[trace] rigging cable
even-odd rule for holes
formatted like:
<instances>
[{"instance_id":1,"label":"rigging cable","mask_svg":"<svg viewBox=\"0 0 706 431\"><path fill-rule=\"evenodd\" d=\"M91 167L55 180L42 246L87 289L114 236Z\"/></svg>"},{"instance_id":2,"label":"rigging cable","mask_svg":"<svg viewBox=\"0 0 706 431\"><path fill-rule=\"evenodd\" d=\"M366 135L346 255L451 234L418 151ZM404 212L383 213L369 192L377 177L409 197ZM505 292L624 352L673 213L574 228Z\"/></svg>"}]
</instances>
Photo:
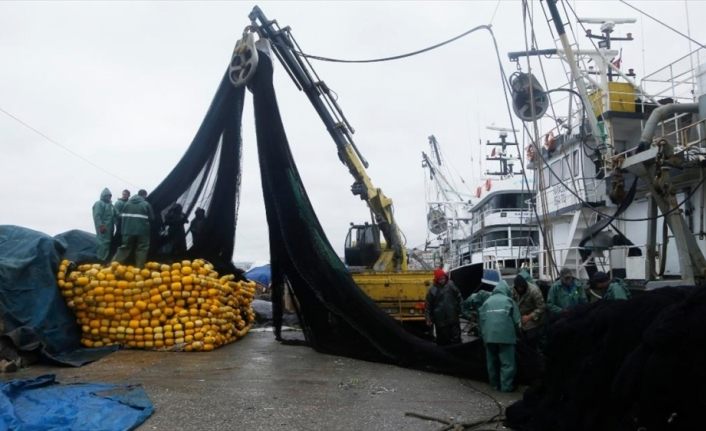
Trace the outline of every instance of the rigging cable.
<instances>
[{"instance_id":1,"label":"rigging cable","mask_svg":"<svg viewBox=\"0 0 706 431\"><path fill-rule=\"evenodd\" d=\"M0 111L7 116L46 140L50 143L64 150L70 154L78 158L104 173L117 179L124 183L136 188L139 187L127 180L126 180L102 167L89 159L79 154L73 150L60 143L34 127L4 109L0 106Z\"/></svg>"},{"instance_id":2,"label":"rigging cable","mask_svg":"<svg viewBox=\"0 0 706 431\"><path fill-rule=\"evenodd\" d=\"M649 18L663 26L671 30L677 34L705 49L706 49L706 45L699 42L687 35L683 33L671 26L655 17L640 9L624 0L618 0L622 3L633 9L639 13Z\"/></svg>"},{"instance_id":3,"label":"rigging cable","mask_svg":"<svg viewBox=\"0 0 706 431\"><path fill-rule=\"evenodd\" d=\"M338 59L304 53L299 50L293 52L308 59L323 61L342 63L371 63L396 60L427 52L455 41L467 35L483 29L489 32L493 43L500 70L509 118L513 129L515 129L511 107L508 97L509 85L496 39L491 25L479 25L459 35L429 47L408 53L382 58L373 59L355 60ZM571 189L556 173L549 165L546 166L549 171L566 190L575 197L578 201L597 214L604 217L612 217L612 215L603 212L593 207L591 203L587 202ZM674 208L653 218L649 217L641 218L625 218L615 217L614 220L625 221L649 221L655 219L659 219L668 215L679 209L685 202L686 200L680 203ZM533 145L545 164L547 161L535 141L530 144ZM529 188L527 177L524 171L524 162L522 158L523 177L526 184ZM513 132L516 143L518 141L517 132ZM539 217L535 207L533 207L536 217ZM538 224L540 231L543 231L541 224ZM527 129L526 124L523 128Z\"/></svg>"},{"instance_id":4,"label":"rigging cable","mask_svg":"<svg viewBox=\"0 0 706 431\"><path fill-rule=\"evenodd\" d=\"M492 25L479 25L456 36L431 46L411 52L403 54L380 58L370 59L358 59L354 60L346 59L340 59L304 53L300 51L295 51L295 53L308 59L331 62L342 63L373 63L397 60L418 55L441 47L462 38L479 30L490 30Z\"/></svg>"}]
</instances>

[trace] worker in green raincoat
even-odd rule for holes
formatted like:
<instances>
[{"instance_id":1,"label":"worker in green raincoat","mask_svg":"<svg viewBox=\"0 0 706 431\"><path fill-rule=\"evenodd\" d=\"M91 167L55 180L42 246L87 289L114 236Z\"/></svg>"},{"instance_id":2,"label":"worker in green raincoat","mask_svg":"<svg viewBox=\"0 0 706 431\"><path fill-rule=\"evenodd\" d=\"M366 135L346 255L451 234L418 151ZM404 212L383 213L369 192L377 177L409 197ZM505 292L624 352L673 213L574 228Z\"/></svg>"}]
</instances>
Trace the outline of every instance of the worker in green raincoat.
<instances>
[{"instance_id":1,"label":"worker in green raincoat","mask_svg":"<svg viewBox=\"0 0 706 431\"><path fill-rule=\"evenodd\" d=\"M139 268L143 268L146 262L150 244L150 221L155 219L151 205L146 200L147 192L144 190L140 190L137 195L131 197L122 209L121 220L122 242L113 260L124 263L129 256L134 252L135 260L135 266Z\"/></svg>"},{"instance_id":2,"label":"worker in green raincoat","mask_svg":"<svg viewBox=\"0 0 706 431\"><path fill-rule=\"evenodd\" d=\"M496 286L491 295L482 305L479 312L481 335L485 345L487 367L490 384L497 390L511 393L514 389L514 380L516 372L515 347L518 332L520 328L520 315L518 307L512 297L510 288L505 281L500 281Z\"/></svg>"},{"instance_id":3,"label":"worker in green raincoat","mask_svg":"<svg viewBox=\"0 0 706 431\"><path fill-rule=\"evenodd\" d=\"M597 298L595 299L612 300L625 300L629 299L630 295L629 291L624 286L620 279L611 280L607 273L598 271L591 278L591 290Z\"/></svg>"},{"instance_id":4,"label":"worker in green raincoat","mask_svg":"<svg viewBox=\"0 0 706 431\"><path fill-rule=\"evenodd\" d=\"M546 306L548 311L554 314L558 314L579 304L583 304L588 302L584 288L577 283L570 268L563 268L560 272L560 278L550 288L547 297Z\"/></svg>"},{"instance_id":5,"label":"worker in green raincoat","mask_svg":"<svg viewBox=\"0 0 706 431\"><path fill-rule=\"evenodd\" d=\"M479 323L478 312L483 303L490 297L491 293L492 292L480 289L478 291L468 296L462 303L461 309L462 311L462 316L470 322L469 334L474 335L480 335L478 327Z\"/></svg>"},{"instance_id":6,"label":"worker in green raincoat","mask_svg":"<svg viewBox=\"0 0 706 431\"><path fill-rule=\"evenodd\" d=\"M100 196L99 200L95 202L92 208L92 212L98 243L96 254L99 261L104 262L108 260L110 252L110 247L113 233L116 220L117 214L111 202L112 194L108 188L104 188Z\"/></svg>"}]
</instances>

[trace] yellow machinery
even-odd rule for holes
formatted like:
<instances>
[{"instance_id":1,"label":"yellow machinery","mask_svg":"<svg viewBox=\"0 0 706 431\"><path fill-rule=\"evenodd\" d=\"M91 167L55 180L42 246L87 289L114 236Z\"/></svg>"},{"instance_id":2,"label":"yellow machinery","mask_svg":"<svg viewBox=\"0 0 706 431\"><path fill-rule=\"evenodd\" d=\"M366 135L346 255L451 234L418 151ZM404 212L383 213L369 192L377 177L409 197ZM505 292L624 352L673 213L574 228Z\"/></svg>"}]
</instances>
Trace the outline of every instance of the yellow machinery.
<instances>
[{"instance_id":1,"label":"yellow machinery","mask_svg":"<svg viewBox=\"0 0 706 431\"><path fill-rule=\"evenodd\" d=\"M408 271L407 266L408 257L401 233L394 217L392 200L373 184L366 171L368 164L362 156L352 139L353 130L328 87L318 76L290 32L289 27L281 28L276 21L269 21L257 5L250 14L252 25L247 28L243 38L237 45L231 65L231 81L239 86L249 79L257 65L257 50L253 44L252 32L256 32L261 38L257 43L260 48L274 52L297 87L305 93L321 118L337 147L339 158L355 179L350 191L366 202L371 212L371 222L360 225L352 225L346 238L345 261L359 286L384 309L399 320L423 320L425 296L433 275L431 271Z\"/></svg>"}]
</instances>

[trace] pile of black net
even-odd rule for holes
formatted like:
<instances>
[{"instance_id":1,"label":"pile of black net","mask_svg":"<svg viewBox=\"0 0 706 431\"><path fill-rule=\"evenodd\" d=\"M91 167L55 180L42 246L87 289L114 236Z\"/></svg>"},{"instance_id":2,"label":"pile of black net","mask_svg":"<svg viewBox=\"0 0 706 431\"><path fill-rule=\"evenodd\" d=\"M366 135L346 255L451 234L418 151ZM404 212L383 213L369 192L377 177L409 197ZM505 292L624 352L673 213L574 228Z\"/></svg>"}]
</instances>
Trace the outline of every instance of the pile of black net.
<instances>
[{"instance_id":1,"label":"pile of black net","mask_svg":"<svg viewBox=\"0 0 706 431\"><path fill-rule=\"evenodd\" d=\"M577 309L552 324L547 348L546 371L541 381L528 389L522 399L506 410L508 425L517 430L551 431L556 430L685 430L704 429L703 415L706 410L706 287L662 288L638 295L627 301L603 301Z\"/></svg>"},{"instance_id":2,"label":"pile of black net","mask_svg":"<svg viewBox=\"0 0 706 431\"><path fill-rule=\"evenodd\" d=\"M312 207L292 156L280 115L273 86L273 66L266 53L261 53L257 71L249 85L254 102L258 151L269 236L272 277L273 320L278 338L282 320L282 295L287 288L294 296L306 343L318 351L463 375L480 379L485 378L483 344L479 341L442 349L433 343L408 333L360 290L327 239ZM242 87L237 89L224 77L203 123L188 150L176 167L148 198L156 213L164 217L175 204L180 204L187 219L197 206L206 210L205 240L198 249L189 241L186 256L209 259L223 273L236 271L231 264L236 225L241 165L241 118L245 93Z\"/></svg>"}]
</instances>

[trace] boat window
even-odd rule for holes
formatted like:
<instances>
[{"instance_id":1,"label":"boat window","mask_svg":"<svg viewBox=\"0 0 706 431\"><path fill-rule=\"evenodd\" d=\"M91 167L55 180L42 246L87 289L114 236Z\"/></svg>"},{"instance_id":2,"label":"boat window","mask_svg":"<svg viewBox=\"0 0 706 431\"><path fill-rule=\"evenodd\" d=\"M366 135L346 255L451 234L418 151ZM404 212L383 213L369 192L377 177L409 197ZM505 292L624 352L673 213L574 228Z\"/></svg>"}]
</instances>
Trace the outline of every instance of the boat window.
<instances>
[{"instance_id":1,"label":"boat window","mask_svg":"<svg viewBox=\"0 0 706 431\"><path fill-rule=\"evenodd\" d=\"M541 189L545 189L548 187L549 183L549 172L546 166L542 164L541 175L542 183L541 185ZM536 176L535 180L539 185L539 173L537 173L537 178Z\"/></svg>"},{"instance_id":2,"label":"boat window","mask_svg":"<svg viewBox=\"0 0 706 431\"><path fill-rule=\"evenodd\" d=\"M512 231L512 246L533 246L538 244L538 231L531 231L525 230L523 231Z\"/></svg>"},{"instance_id":3,"label":"boat window","mask_svg":"<svg viewBox=\"0 0 706 431\"><path fill-rule=\"evenodd\" d=\"M572 174L574 171L572 167L572 155L570 154L563 158L562 159L562 178L563 180L567 180L571 179Z\"/></svg>"},{"instance_id":4,"label":"boat window","mask_svg":"<svg viewBox=\"0 0 706 431\"><path fill-rule=\"evenodd\" d=\"M581 172L580 167L580 162L579 164L580 158L580 151L576 149L573 153L573 172L575 177L579 177Z\"/></svg>"},{"instance_id":5,"label":"boat window","mask_svg":"<svg viewBox=\"0 0 706 431\"><path fill-rule=\"evenodd\" d=\"M490 232L485 235L484 236L485 247L504 246L508 246L508 235L507 231L498 231L496 232Z\"/></svg>"},{"instance_id":6,"label":"boat window","mask_svg":"<svg viewBox=\"0 0 706 431\"><path fill-rule=\"evenodd\" d=\"M561 179L562 174L562 159L560 159L555 161L550 164L551 170L554 172L548 172L549 176L549 186L553 186L559 183L557 176Z\"/></svg>"}]
</instances>

